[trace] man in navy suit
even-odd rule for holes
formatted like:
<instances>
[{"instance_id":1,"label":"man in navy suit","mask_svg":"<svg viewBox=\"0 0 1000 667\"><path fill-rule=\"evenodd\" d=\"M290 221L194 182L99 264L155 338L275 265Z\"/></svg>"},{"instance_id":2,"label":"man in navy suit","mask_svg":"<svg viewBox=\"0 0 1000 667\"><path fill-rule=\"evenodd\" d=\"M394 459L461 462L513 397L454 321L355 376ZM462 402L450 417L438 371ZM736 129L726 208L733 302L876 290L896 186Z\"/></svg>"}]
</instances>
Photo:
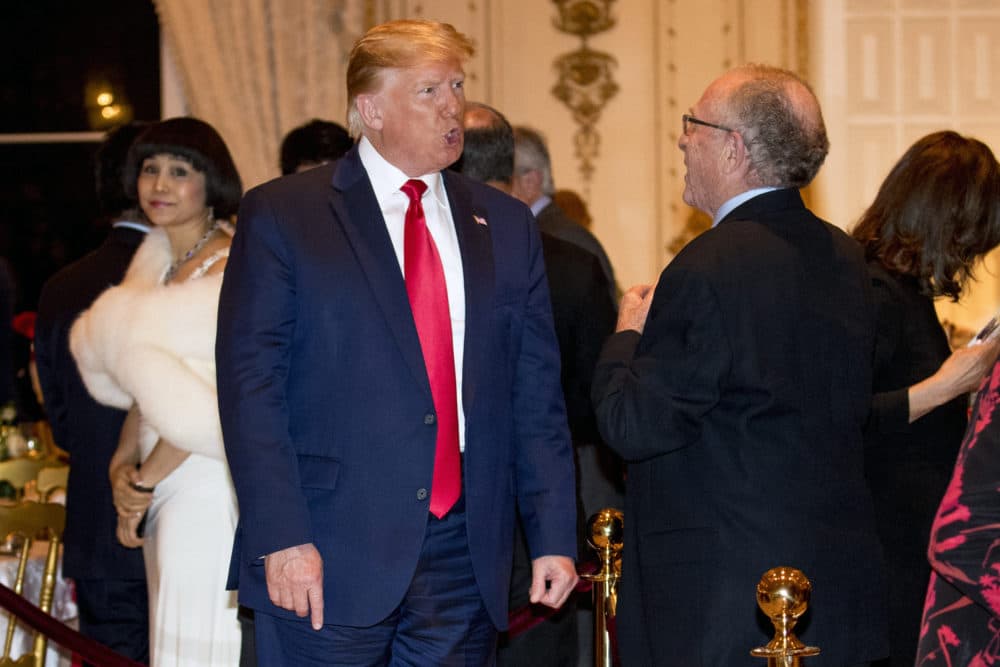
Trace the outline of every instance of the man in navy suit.
<instances>
[{"instance_id":1,"label":"man in navy suit","mask_svg":"<svg viewBox=\"0 0 1000 667\"><path fill-rule=\"evenodd\" d=\"M804 642L822 648L810 665L839 667L866 664L887 654L884 576L871 499L864 480L862 431L870 402L874 322L864 255L854 240L807 210L797 189L809 184L826 156L828 143L819 104L809 87L791 72L764 66L744 66L717 79L684 117L680 144L686 167L684 201L713 217L714 227L689 243L663 271L657 286L635 286L623 296L616 334L605 343L595 374L593 393L599 426L609 445L628 461L624 557L617 627L622 663L631 666L733 667L760 664L748 651L767 642L773 632L755 605L754 589L764 571L779 566L799 567L813 582L812 605L795 629Z\"/></svg>"},{"instance_id":2,"label":"man in navy suit","mask_svg":"<svg viewBox=\"0 0 1000 667\"><path fill-rule=\"evenodd\" d=\"M63 567L64 574L75 581L81 633L141 663L148 660L148 598L142 551L123 547L116 538L117 519L108 473L111 456L115 452L125 412L96 403L84 386L68 346L69 329L76 317L110 286L119 283L149 227L138 222L141 217L134 200L127 196L121 176L131 143L146 125L132 122L111 132L98 151L96 166L97 195L102 214L112 219L112 228L106 240L96 250L55 274L41 289L34 341L38 373L49 421L57 444L71 454L71 465L67 491L67 513Z\"/></svg>"},{"instance_id":3,"label":"man in navy suit","mask_svg":"<svg viewBox=\"0 0 1000 667\"><path fill-rule=\"evenodd\" d=\"M532 600L559 607L576 583L574 469L559 376L559 359L539 238L529 210L511 197L445 170L462 152L463 63L473 50L468 39L444 23L398 20L372 29L354 46L348 69L349 124L361 141L341 161L257 187L245 196L222 289L217 346L220 411L227 452L241 512L234 548L231 585L238 586L241 602L255 609L258 658L265 665L392 664L491 664L498 630L505 627L515 508L520 512L533 559Z\"/></svg>"}]
</instances>

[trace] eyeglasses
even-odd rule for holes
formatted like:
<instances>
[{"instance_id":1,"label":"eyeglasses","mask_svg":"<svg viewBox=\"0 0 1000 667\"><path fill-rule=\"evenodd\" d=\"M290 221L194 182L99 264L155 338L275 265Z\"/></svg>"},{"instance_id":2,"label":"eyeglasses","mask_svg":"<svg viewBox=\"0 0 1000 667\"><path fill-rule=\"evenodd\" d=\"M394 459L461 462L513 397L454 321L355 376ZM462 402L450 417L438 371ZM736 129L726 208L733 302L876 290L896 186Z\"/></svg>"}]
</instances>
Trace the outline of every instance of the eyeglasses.
<instances>
[{"instance_id":1,"label":"eyeglasses","mask_svg":"<svg viewBox=\"0 0 1000 667\"><path fill-rule=\"evenodd\" d=\"M688 114L682 115L683 131L684 135L689 135L692 129L690 126L693 124L700 125L729 132L735 132L735 129L705 121Z\"/></svg>"}]
</instances>

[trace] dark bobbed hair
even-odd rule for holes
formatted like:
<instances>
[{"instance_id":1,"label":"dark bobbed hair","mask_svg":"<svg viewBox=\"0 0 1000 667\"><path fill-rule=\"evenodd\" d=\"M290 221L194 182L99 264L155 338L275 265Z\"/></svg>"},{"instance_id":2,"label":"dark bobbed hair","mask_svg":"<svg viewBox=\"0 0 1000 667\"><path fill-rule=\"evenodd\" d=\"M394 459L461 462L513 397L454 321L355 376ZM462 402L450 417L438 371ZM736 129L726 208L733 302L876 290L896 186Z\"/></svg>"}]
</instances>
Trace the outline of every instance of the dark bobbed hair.
<instances>
[{"instance_id":1,"label":"dark bobbed hair","mask_svg":"<svg viewBox=\"0 0 1000 667\"><path fill-rule=\"evenodd\" d=\"M206 182L206 205L211 207L216 218L228 218L236 213L242 193L242 182L227 146L216 130L206 122L192 117L177 117L154 123L135 140L130 151L124 176L126 190L130 196L137 199L137 179L144 160L157 154L167 154L178 157L190 163L195 170L204 174Z\"/></svg>"},{"instance_id":2,"label":"dark bobbed hair","mask_svg":"<svg viewBox=\"0 0 1000 667\"><path fill-rule=\"evenodd\" d=\"M115 217L136 206L136 199L126 191L123 177L130 147L136 138L149 126L147 122L133 121L112 129L107 133L95 156L94 171L97 198L100 212L104 216Z\"/></svg>"},{"instance_id":3,"label":"dark bobbed hair","mask_svg":"<svg viewBox=\"0 0 1000 667\"><path fill-rule=\"evenodd\" d=\"M310 163L317 164L338 159L352 147L353 141L345 128L337 123L318 119L313 120L290 131L283 139L280 150L280 167L283 175L294 174L300 165Z\"/></svg>"},{"instance_id":4,"label":"dark bobbed hair","mask_svg":"<svg viewBox=\"0 0 1000 667\"><path fill-rule=\"evenodd\" d=\"M874 201L852 230L852 236L864 246L867 258L878 262L889 272L915 277L922 293L931 297L946 296L957 301L978 260L1000 243L1000 168L990 148L980 141L949 131L941 131L925 136L912 145L894 166L882 184Z\"/></svg>"},{"instance_id":5,"label":"dark bobbed hair","mask_svg":"<svg viewBox=\"0 0 1000 667\"><path fill-rule=\"evenodd\" d=\"M468 128L464 132L464 142L462 155L455 169L477 182L495 181L510 184L513 178L515 145L513 128L504 116L497 110L484 104L471 102L466 105L467 112L470 108L480 108L489 115L491 122L488 126Z\"/></svg>"}]
</instances>

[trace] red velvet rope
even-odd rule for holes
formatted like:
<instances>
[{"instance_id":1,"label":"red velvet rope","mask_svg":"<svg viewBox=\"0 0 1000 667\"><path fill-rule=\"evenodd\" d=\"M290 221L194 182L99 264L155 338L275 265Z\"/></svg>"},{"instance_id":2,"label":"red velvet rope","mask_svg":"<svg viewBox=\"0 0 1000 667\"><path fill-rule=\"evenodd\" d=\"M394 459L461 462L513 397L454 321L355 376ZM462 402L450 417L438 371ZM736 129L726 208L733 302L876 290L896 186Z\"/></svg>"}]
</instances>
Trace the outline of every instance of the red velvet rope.
<instances>
[{"instance_id":1,"label":"red velvet rope","mask_svg":"<svg viewBox=\"0 0 1000 667\"><path fill-rule=\"evenodd\" d=\"M91 663L97 667L144 667L142 664L120 655L111 649L82 635L55 618L47 614L0 583L0 606L15 615L20 621L41 632L53 642L79 655L85 661ZM510 612L508 636L512 638L530 630L543 622L559 610L543 606L529 604ZM577 583L574 594L587 593L593 588L591 582L582 578ZM613 646L617 643L614 620L610 618L609 629Z\"/></svg>"},{"instance_id":2,"label":"red velvet rope","mask_svg":"<svg viewBox=\"0 0 1000 667\"><path fill-rule=\"evenodd\" d=\"M528 604L509 612L507 636L512 639L534 628L559 611L540 604ZM592 590L592 582L581 577L578 581L572 595L588 593ZM580 565L579 574L591 574L597 571L597 563L585 562Z\"/></svg>"},{"instance_id":3,"label":"red velvet rope","mask_svg":"<svg viewBox=\"0 0 1000 667\"><path fill-rule=\"evenodd\" d=\"M15 615L19 621L44 634L53 642L79 655L86 661L98 667L143 667L142 664L120 655L111 649L82 635L57 619L47 614L4 585L0 585L0 606Z\"/></svg>"}]
</instances>

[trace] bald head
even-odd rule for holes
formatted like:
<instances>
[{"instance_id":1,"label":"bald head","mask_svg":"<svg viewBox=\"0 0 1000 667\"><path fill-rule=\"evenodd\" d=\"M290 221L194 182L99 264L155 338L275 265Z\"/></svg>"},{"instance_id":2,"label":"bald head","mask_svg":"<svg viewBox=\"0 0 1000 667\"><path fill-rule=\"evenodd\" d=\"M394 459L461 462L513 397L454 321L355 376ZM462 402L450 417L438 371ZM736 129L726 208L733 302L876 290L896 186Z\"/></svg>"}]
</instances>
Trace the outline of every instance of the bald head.
<instances>
[{"instance_id":1,"label":"bald head","mask_svg":"<svg viewBox=\"0 0 1000 667\"><path fill-rule=\"evenodd\" d=\"M511 126L504 116L497 110L484 104L469 101L466 105L463 121L465 132L464 146L459 170L470 178L493 186L509 193L514 165L514 134Z\"/></svg>"},{"instance_id":2,"label":"bald head","mask_svg":"<svg viewBox=\"0 0 1000 667\"><path fill-rule=\"evenodd\" d=\"M826 157L829 144L819 103L809 85L791 71L764 65L747 65L730 71L715 81L706 93L718 102L720 114L730 126L739 131L749 156L750 166L748 177L750 187L770 186L802 188L812 181Z\"/></svg>"},{"instance_id":3,"label":"bald head","mask_svg":"<svg viewBox=\"0 0 1000 667\"><path fill-rule=\"evenodd\" d=\"M487 105L476 102L467 102L465 110L463 122L465 130L491 128L501 125L507 122L500 112Z\"/></svg>"}]
</instances>

